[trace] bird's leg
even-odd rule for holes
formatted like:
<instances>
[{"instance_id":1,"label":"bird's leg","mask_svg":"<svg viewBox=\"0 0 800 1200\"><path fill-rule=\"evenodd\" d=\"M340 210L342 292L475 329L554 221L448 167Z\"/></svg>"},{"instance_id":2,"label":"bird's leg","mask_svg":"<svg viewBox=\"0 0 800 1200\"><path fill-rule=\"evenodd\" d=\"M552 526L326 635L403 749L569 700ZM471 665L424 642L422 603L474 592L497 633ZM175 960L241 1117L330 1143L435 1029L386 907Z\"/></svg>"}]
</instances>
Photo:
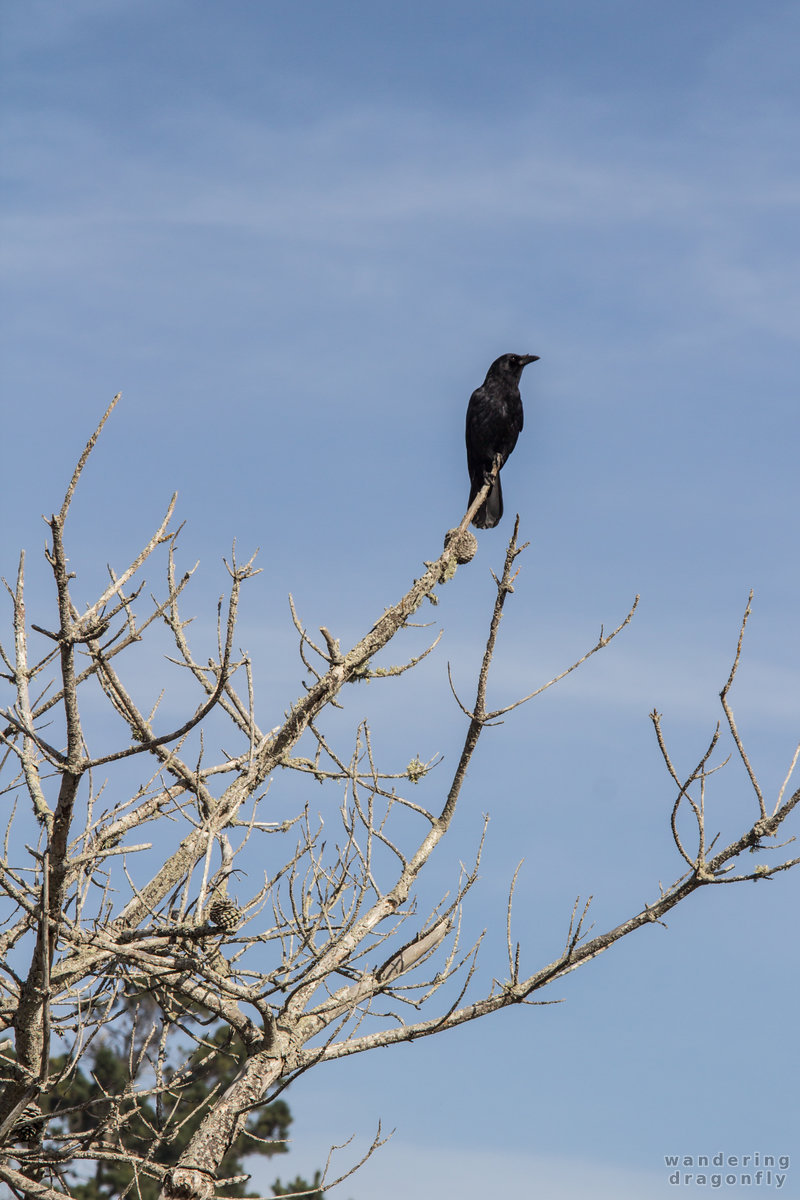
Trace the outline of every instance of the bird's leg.
<instances>
[{"instance_id":1,"label":"bird's leg","mask_svg":"<svg viewBox=\"0 0 800 1200\"><path fill-rule=\"evenodd\" d=\"M493 483L497 477L502 464L502 458L500 454L494 454L491 465L484 468L483 480L484 484Z\"/></svg>"}]
</instances>

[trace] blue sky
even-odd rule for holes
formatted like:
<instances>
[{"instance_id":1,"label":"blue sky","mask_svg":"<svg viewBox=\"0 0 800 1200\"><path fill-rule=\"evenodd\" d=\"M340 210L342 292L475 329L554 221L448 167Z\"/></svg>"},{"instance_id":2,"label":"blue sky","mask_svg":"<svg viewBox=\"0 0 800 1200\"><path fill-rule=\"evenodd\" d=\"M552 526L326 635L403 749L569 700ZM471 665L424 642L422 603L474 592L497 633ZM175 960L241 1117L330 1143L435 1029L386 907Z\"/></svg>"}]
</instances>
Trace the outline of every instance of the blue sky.
<instances>
[{"instance_id":1,"label":"blue sky","mask_svg":"<svg viewBox=\"0 0 800 1200\"><path fill-rule=\"evenodd\" d=\"M707 2L295 3L190 0L7 0L3 5L4 498L2 574L13 575L20 545L34 555L83 443L115 391L124 395L89 468L72 517L73 552L86 587L142 542L177 488L184 560L203 559L195 593L198 613L212 613L232 537L265 567L243 615L241 639L255 658L263 703L283 710L300 688L285 594L291 590L307 623L355 640L434 555L467 502L462 423L467 399L494 357L509 350L541 354L522 379L527 425L503 476L508 517L430 612L446 637L415 683L353 695L353 719L368 712L387 755L455 758L464 730L447 688L445 661L468 692L481 654L492 589L514 511L531 546L504 627L493 684L500 705L570 662L643 596L633 627L582 671L484 738L450 848L431 868L440 891L476 842L484 810L492 816L482 879L468 919L504 938L504 890L522 854L517 930L533 966L560 949L574 895L595 894L597 928L624 918L681 871L669 839L670 792L646 714L657 705L682 766L694 765L712 731L749 589L756 595L735 708L766 789L779 787L799 736L798 284L798 4ZM328 1067L291 1089L298 1145L287 1169L312 1171L332 1141L369 1141L378 1115L396 1136L342 1196L533 1194L647 1199L672 1195L664 1154L790 1153L797 1147L797 1037L786 1018L798 989L795 917L799 881L784 877L764 886L716 890L562 982L563 1005L504 1014L444 1038ZM748 797L734 765L716 779L717 827L732 833ZM800 1196L800 1158L781 1193ZM503 966L490 949L483 977Z\"/></svg>"}]
</instances>

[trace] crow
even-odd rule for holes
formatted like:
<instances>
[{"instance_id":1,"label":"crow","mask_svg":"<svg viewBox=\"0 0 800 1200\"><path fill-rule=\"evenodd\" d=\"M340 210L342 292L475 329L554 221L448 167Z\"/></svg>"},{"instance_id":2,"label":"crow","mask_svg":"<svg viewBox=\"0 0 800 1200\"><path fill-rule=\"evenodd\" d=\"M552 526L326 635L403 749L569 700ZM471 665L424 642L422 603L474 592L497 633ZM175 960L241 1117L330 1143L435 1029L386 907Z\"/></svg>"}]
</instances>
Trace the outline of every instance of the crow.
<instances>
[{"instance_id":1,"label":"crow","mask_svg":"<svg viewBox=\"0 0 800 1200\"><path fill-rule=\"evenodd\" d=\"M504 354L493 362L488 371L484 383L472 393L468 406L466 420L466 442L468 469L471 483L468 508L487 480L496 460L501 468L513 450L523 426L523 408L519 388L519 383L522 371L527 364L539 360L537 355ZM488 496L475 515L472 522L478 529L491 528L498 524L504 512L499 470Z\"/></svg>"}]
</instances>

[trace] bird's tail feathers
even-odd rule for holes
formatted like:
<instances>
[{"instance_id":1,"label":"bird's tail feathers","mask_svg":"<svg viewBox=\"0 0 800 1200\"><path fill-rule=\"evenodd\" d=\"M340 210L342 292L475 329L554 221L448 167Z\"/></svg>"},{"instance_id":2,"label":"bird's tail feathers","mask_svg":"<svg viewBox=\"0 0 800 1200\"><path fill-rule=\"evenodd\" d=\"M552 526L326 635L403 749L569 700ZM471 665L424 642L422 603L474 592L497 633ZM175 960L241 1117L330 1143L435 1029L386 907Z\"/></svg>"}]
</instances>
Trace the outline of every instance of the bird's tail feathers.
<instances>
[{"instance_id":1,"label":"bird's tail feathers","mask_svg":"<svg viewBox=\"0 0 800 1200\"><path fill-rule=\"evenodd\" d=\"M503 515L503 503L501 483L498 475L493 484L487 498L478 510L473 519L472 523L476 528L483 529L496 527ZM482 481L471 486L469 504L471 504L484 482Z\"/></svg>"}]
</instances>

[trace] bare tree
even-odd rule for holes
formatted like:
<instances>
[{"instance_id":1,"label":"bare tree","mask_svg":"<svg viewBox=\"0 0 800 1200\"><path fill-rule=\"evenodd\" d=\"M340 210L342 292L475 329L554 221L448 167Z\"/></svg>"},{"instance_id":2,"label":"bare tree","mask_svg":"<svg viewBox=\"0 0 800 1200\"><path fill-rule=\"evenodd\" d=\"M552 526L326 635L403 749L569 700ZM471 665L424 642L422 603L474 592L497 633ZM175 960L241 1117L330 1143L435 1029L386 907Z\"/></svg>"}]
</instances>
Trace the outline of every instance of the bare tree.
<instances>
[{"instance_id":1,"label":"bare tree","mask_svg":"<svg viewBox=\"0 0 800 1200\"><path fill-rule=\"evenodd\" d=\"M453 823L470 762L484 728L551 686L613 640L633 618L636 602L619 625L555 678L502 708L489 708L487 686L502 614L517 580L518 521L509 541L471 704L456 696L466 727L463 752L433 811L413 799L415 785L434 765L413 759L402 772L386 772L375 759L369 727L359 722L350 748L342 752L321 722L356 680L399 677L433 649L398 666L379 666L375 658L476 552L468 521L488 493L488 481L440 554L348 652L325 627L313 638L292 605L300 655L310 680L275 728L264 730L257 720L251 659L236 650L235 627L242 589L257 572L253 562L230 557L230 596L219 607L213 657L191 645L181 607L191 571L178 575L172 499L161 524L136 558L81 610L65 544L65 527L75 489L115 398L76 466L60 511L50 518L47 559L55 581L58 612L48 628L26 617L24 553L10 592L14 647L3 651L4 675L12 694L2 714L2 790L9 812L0 875L6 905L1 937L0 1017L13 1036L0 1045L4 1089L0 1101L0 1177L16 1195L58 1200L75 1165L125 1157L137 1181L157 1179L164 1200L205 1200L218 1194L220 1162L250 1116L300 1074L319 1063L444 1031L511 1005L535 1003L545 987L708 886L765 879L797 865L799 858L737 865L745 852L779 848L772 841L800 798L789 786L797 753L776 799L767 801L739 734L730 701L750 607L745 613L732 668L721 694L723 717L698 765L685 777L672 761L656 711L652 715L659 748L675 786L672 829L681 875L621 924L595 935L579 902L564 919L566 934L559 957L523 976L508 903L506 976L481 984L476 945L462 945L459 916L477 871L477 860L430 911L420 915L414 901L417 879ZM118 1022L123 1000L133 1014L124 1087L104 1097L103 1114L76 1131L46 1099L59 1095L92 1045ZM220 1040L207 1034L210 1021L228 1028L238 1060L233 1081L208 1095L203 1118L175 1166L159 1165L159 1149L173 1141L186 1117L181 1101L195 1066L169 1059L170 1039L177 1030L207 1058L220 1052ZM160 629L169 631L172 656L199 695L191 715L172 722L138 699L122 671ZM723 729L753 789L752 822L723 845L707 836L707 791ZM287 814L269 795L269 779L277 772L328 788L324 831L305 797ZM147 1148L138 1155L123 1147L121 1132L140 1113L143 1094L155 1104ZM145 604L143 569L162 553L167 578L163 595ZM207 744L223 718L230 748L209 760ZM95 729L99 701L122 731L116 745L107 749L109 719ZM146 782L123 791L131 770L149 762ZM164 850L155 870L144 869L154 841ZM281 864L255 878L254 861Z\"/></svg>"}]
</instances>

